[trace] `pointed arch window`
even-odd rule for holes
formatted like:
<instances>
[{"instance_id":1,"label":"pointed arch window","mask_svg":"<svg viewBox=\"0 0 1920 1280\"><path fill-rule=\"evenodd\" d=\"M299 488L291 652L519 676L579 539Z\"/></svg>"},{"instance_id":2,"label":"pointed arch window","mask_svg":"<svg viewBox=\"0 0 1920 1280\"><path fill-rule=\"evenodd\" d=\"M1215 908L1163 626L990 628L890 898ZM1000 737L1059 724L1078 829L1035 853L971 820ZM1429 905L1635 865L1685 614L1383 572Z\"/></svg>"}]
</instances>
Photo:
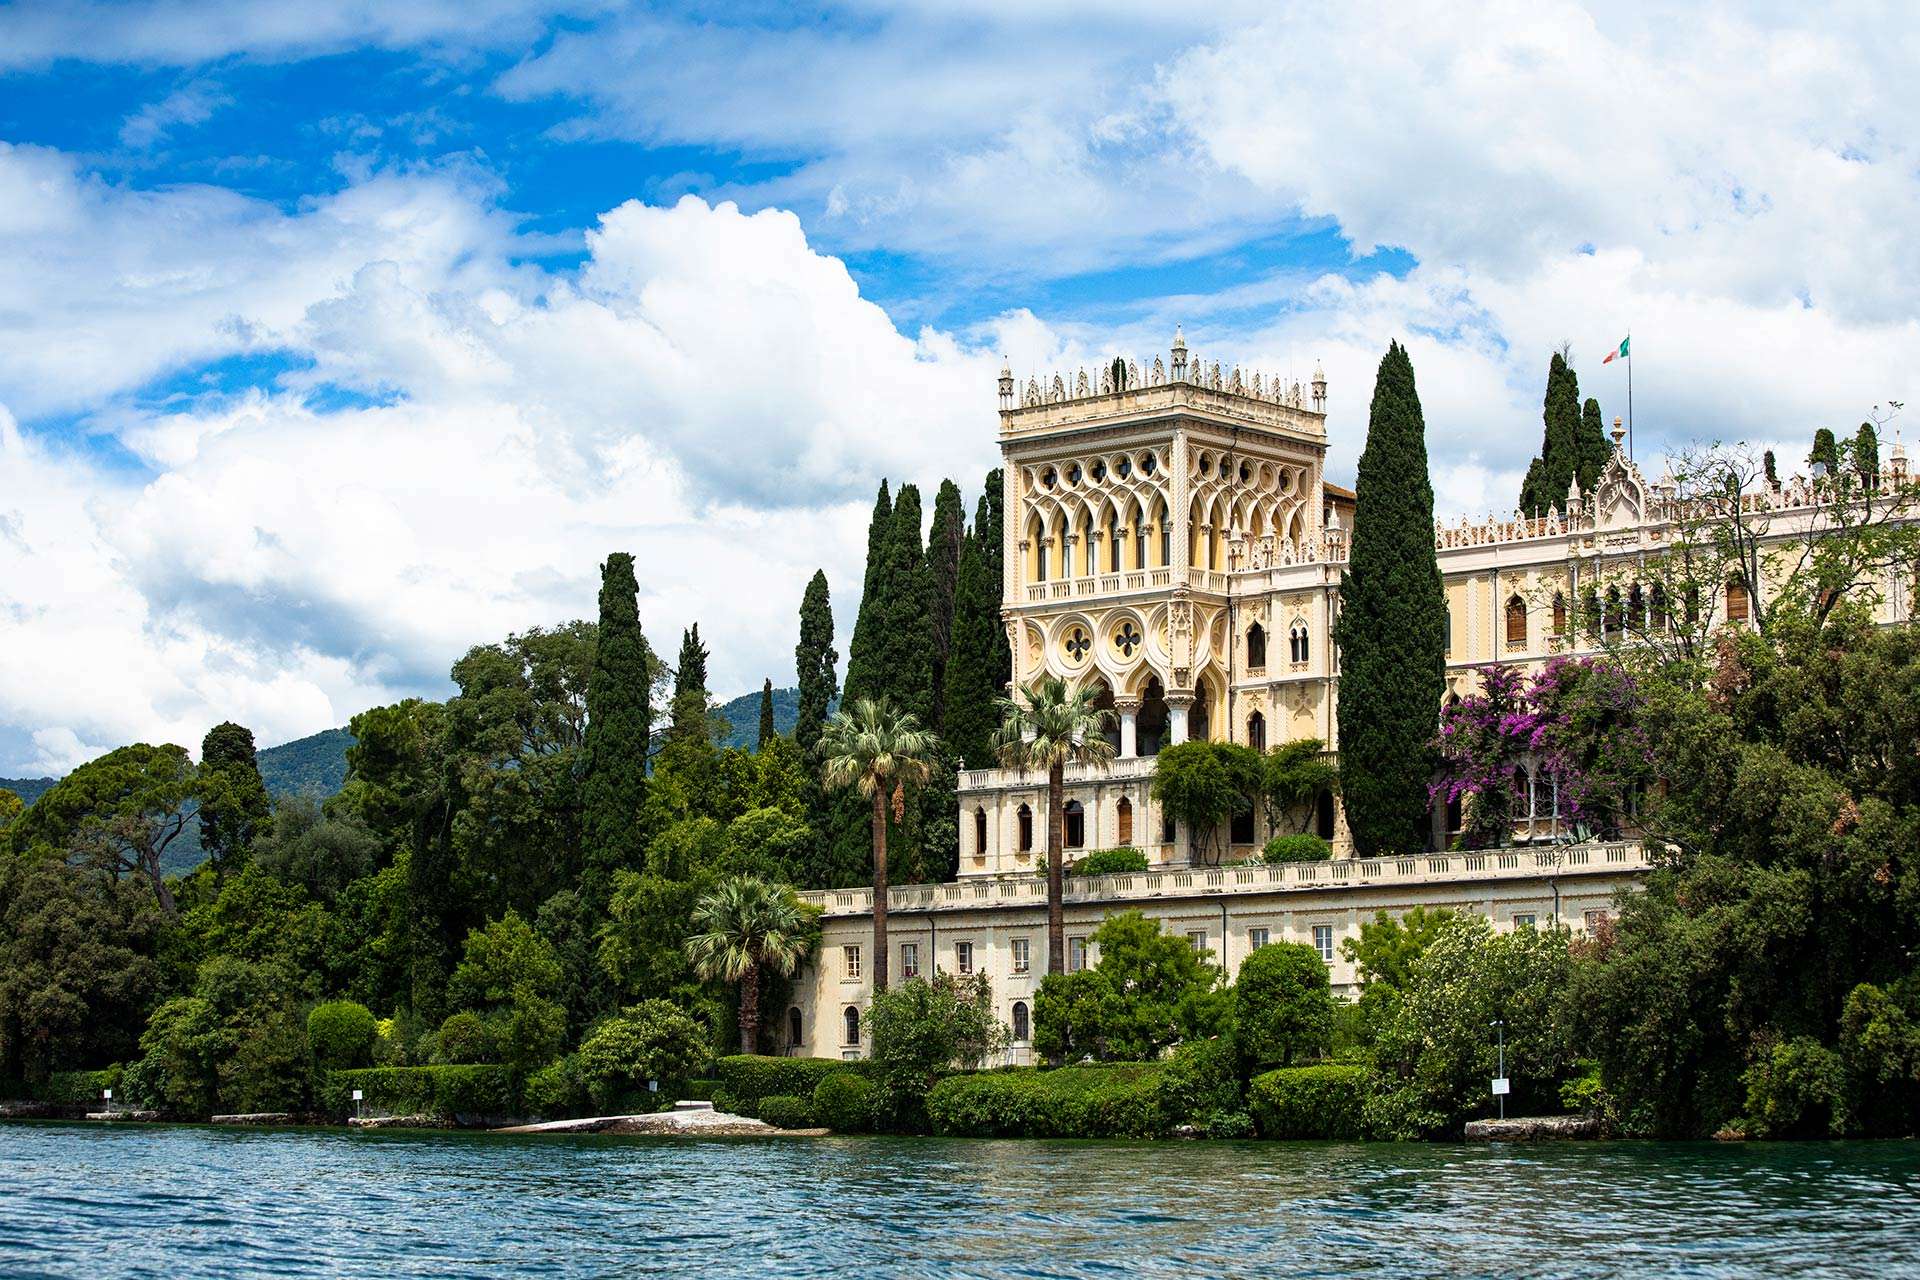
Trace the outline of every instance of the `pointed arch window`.
<instances>
[{"instance_id":1,"label":"pointed arch window","mask_svg":"<svg viewBox=\"0 0 1920 1280\"><path fill-rule=\"evenodd\" d=\"M976 856L983 858L988 854L987 816L983 806L977 806L973 816L974 820L975 852Z\"/></svg>"},{"instance_id":2,"label":"pointed arch window","mask_svg":"<svg viewBox=\"0 0 1920 1280\"><path fill-rule=\"evenodd\" d=\"M1304 621L1297 621L1291 625L1289 633L1289 644L1290 660L1294 663L1306 663L1310 658L1310 635Z\"/></svg>"},{"instance_id":3,"label":"pointed arch window","mask_svg":"<svg viewBox=\"0 0 1920 1280\"><path fill-rule=\"evenodd\" d=\"M1670 624L1670 611L1666 591L1663 584L1655 582L1650 593L1650 627L1657 632L1665 632Z\"/></svg>"},{"instance_id":4,"label":"pointed arch window","mask_svg":"<svg viewBox=\"0 0 1920 1280\"><path fill-rule=\"evenodd\" d=\"M1081 848L1085 846L1085 815L1083 806L1076 800L1069 800L1063 808L1064 842L1068 848Z\"/></svg>"},{"instance_id":5,"label":"pointed arch window","mask_svg":"<svg viewBox=\"0 0 1920 1280\"><path fill-rule=\"evenodd\" d=\"M1247 723L1247 745L1256 751L1264 751L1266 746L1266 727L1264 717L1261 712L1255 711L1249 715Z\"/></svg>"},{"instance_id":6,"label":"pointed arch window","mask_svg":"<svg viewBox=\"0 0 1920 1280\"><path fill-rule=\"evenodd\" d=\"M1264 629L1259 623L1253 623L1247 634L1247 663L1250 668L1258 669L1266 667L1266 637Z\"/></svg>"},{"instance_id":7,"label":"pointed arch window","mask_svg":"<svg viewBox=\"0 0 1920 1280\"><path fill-rule=\"evenodd\" d=\"M1119 846L1130 846L1133 840L1133 807L1129 798L1124 796L1119 799L1116 808L1117 829L1116 842Z\"/></svg>"},{"instance_id":8,"label":"pointed arch window","mask_svg":"<svg viewBox=\"0 0 1920 1280\"><path fill-rule=\"evenodd\" d=\"M1109 568L1109 573L1117 573L1121 571L1122 552L1119 519L1118 512L1109 512L1107 533Z\"/></svg>"},{"instance_id":9,"label":"pointed arch window","mask_svg":"<svg viewBox=\"0 0 1920 1280\"><path fill-rule=\"evenodd\" d=\"M1033 814L1030 806L1024 803L1017 810L1018 832L1018 852L1031 852L1033 848Z\"/></svg>"},{"instance_id":10,"label":"pointed arch window","mask_svg":"<svg viewBox=\"0 0 1920 1280\"><path fill-rule=\"evenodd\" d=\"M790 1006L788 1013L788 1043L791 1048L797 1049L801 1046L803 1025L802 1012L798 1006Z\"/></svg>"},{"instance_id":11,"label":"pointed arch window","mask_svg":"<svg viewBox=\"0 0 1920 1280\"><path fill-rule=\"evenodd\" d=\"M1509 597L1505 607L1505 640L1509 648L1523 648L1527 640L1527 610L1525 600L1517 593Z\"/></svg>"},{"instance_id":12,"label":"pointed arch window","mask_svg":"<svg viewBox=\"0 0 1920 1280\"><path fill-rule=\"evenodd\" d=\"M1450 655L1453 650L1453 632L1450 606L1443 604L1443 653Z\"/></svg>"},{"instance_id":13,"label":"pointed arch window","mask_svg":"<svg viewBox=\"0 0 1920 1280\"><path fill-rule=\"evenodd\" d=\"M1552 625L1554 636L1565 637L1568 633L1568 616L1566 595L1562 592L1556 591L1552 604Z\"/></svg>"},{"instance_id":14,"label":"pointed arch window","mask_svg":"<svg viewBox=\"0 0 1920 1280\"><path fill-rule=\"evenodd\" d=\"M1726 588L1726 614L1728 622L1743 623L1749 620L1751 613L1751 599L1745 584L1739 578L1728 580Z\"/></svg>"},{"instance_id":15,"label":"pointed arch window","mask_svg":"<svg viewBox=\"0 0 1920 1280\"><path fill-rule=\"evenodd\" d=\"M1604 632L1607 640L1618 640L1624 629L1624 617L1622 596L1619 587L1615 585L1608 588L1605 597Z\"/></svg>"}]
</instances>

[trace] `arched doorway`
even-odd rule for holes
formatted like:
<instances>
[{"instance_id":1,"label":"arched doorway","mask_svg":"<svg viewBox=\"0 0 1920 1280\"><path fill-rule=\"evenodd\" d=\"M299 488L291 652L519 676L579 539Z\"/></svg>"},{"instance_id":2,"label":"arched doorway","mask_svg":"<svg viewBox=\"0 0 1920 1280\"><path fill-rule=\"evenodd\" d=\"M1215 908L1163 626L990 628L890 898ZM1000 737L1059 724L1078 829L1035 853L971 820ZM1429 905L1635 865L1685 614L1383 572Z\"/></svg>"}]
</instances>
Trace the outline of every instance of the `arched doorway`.
<instances>
[{"instance_id":1,"label":"arched doorway","mask_svg":"<svg viewBox=\"0 0 1920 1280\"><path fill-rule=\"evenodd\" d=\"M1136 744L1138 753L1143 756L1156 755L1166 743L1168 726L1168 709L1163 685L1157 676L1152 676L1142 691L1141 706L1136 718Z\"/></svg>"}]
</instances>

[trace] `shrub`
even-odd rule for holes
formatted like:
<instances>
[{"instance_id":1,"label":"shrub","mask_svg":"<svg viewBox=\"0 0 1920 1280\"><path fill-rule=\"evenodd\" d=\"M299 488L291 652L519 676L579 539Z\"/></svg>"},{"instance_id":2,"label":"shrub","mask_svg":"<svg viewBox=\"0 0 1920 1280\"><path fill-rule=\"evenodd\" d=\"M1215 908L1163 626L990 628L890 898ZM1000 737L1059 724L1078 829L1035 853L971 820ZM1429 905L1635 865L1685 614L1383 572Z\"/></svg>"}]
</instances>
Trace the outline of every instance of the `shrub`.
<instances>
[{"instance_id":1,"label":"shrub","mask_svg":"<svg viewBox=\"0 0 1920 1280\"><path fill-rule=\"evenodd\" d=\"M1240 1112L1244 1107L1239 1073L1238 1055L1231 1041L1224 1038L1183 1043L1163 1066L1159 1078L1160 1103L1169 1124L1187 1123L1208 1129L1215 1114Z\"/></svg>"},{"instance_id":2,"label":"shrub","mask_svg":"<svg viewBox=\"0 0 1920 1280\"><path fill-rule=\"evenodd\" d=\"M675 1097L680 1086L708 1062L711 1050L704 1030L672 1002L657 999L630 1006L601 1022L584 1040L577 1055L595 1105L606 1108L623 1097L649 1091L648 1082L655 1082L666 1097Z\"/></svg>"},{"instance_id":3,"label":"shrub","mask_svg":"<svg viewBox=\"0 0 1920 1280\"><path fill-rule=\"evenodd\" d=\"M1304 1138L1354 1140L1367 1136L1364 1114L1366 1100L1374 1086L1373 1071L1363 1066L1324 1065L1278 1069L1255 1077L1249 1087L1249 1103L1260 1134L1268 1138Z\"/></svg>"},{"instance_id":4,"label":"shrub","mask_svg":"<svg viewBox=\"0 0 1920 1280\"><path fill-rule=\"evenodd\" d=\"M362 1089L364 1110L371 1115L430 1115L451 1121L464 1117L498 1117L511 1115L518 1109L511 1074L506 1068L492 1065L443 1065L435 1066L342 1070L330 1072L320 1095L326 1111L338 1115L353 1115L352 1090Z\"/></svg>"},{"instance_id":5,"label":"shrub","mask_svg":"<svg viewBox=\"0 0 1920 1280\"><path fill-rule=\"evenodd\" d=\"M1202 1120L1201 1127L1206 1136L1213 1139L1247 1139L1257 1136L1255 1122L1250 1113L1244 1110L1213 1112Z\"/></svg>"},{"instance_id":6,"label":"shrub","mask_svg":"<svg viewBox=\"0 0 1920 1280\"><path fill-rule=\"evenodd\" d=\"M935 1085L927 1097L927 1113L935 1134L987 1137L1157 1137L1171 1128L1161 1101L1159 1065L1135 1063L1045 1070L1017 1068L950 1077Z\"/></svg>"},{"instance_id":7,"label":"shrub","mask_svg":"<svg viewBox=\"0 0 1920 1280\"><path fill-rule=\"evenodd\" d=\"M1846 1075L1839 1056L1810 1037L1800 1037L1765 1048L1745 1073L1747 1133L1756 1138L1799 1138L1843 1135L1848 1125Z\"/></svg>"},{"instance_id":8,"label":"shrub","mask_svg":"<svg viewBox=\"0 0 1920 1280\"><path fill-rule=\"evenodd\" d=\"M930 981L915 978L874 997L869 1014L872 1037L872 1057L880 1088L878 1107L890 1126L914 1131L923 1127L924 1097L937 1078L956 1067L974 1068L1007 1042L1008 1031L993 1014L991 985L984 972L965 977L940 972Z\"/></svg>"},{"instance_id":9,"label":"shrub","mask_svg":"<svg viewBox=\"0 0 1920 1280\"><path fill-rule=\"evenodd\" d=\"M102 1101L103 1090L115 1089L115 1101L121 1101L121 1069L117 1066L101 1070L52 1072L38 1089L39 1100L62 1105L99 1105Z\"/></svg>"},{"instance_id":10,"label":"shrub","mask_svg":"<svg viewBox=\"0 0 1920 1280\"><path fill-rule=\"evenodd\" d=\"M1291 834L1274 837L1264 847L1262 858L1266 864L1328 860L1331 856L1331 847L1328 842L1313 834Z\"/></svg>"},{"instance_id":11,"label":"shrub","mask_svg":"<svg viewBox=\"0 0 1920 1280\"><path fill-rule=\"evenodd\" d=\"M803 1097L812 1097L818 1084L829 1075L843 1072L869 1076L876 1070L869 1061L844 1061L832 1059L754 1055L728 1055L715 1060L712 1096L718 1110L755 1117L761 1097L779 1094Z\"/></svg>"},{"instance_id":12,"label":"shrub","mask_svg":"<svg viewBox=\"0 0 1920 1280\"><path fill-rule=\"evenodd\" d=\"M1135 847L1123 846L1110 849L1094 851L1067 866L1064 873L1071 876L1097 876L1143 872L1150 866L1145 852Z\"/></svg>"},{"instance_id":13,"label":"shrub","mask_svg":"<svg viewBox=\"0 0 1920 1280\"><path fill-rule=\"evenodd\" d=\"M1871 1136L1909 1135L1920 1128L1920 1027L1888 993L1875 985L1862 983L1851 991L1842 1009L1839 1051L1848 1076L1849 1110L1854 1131Z\"/></svg>"},{"instance_id":14,"label":"shrub","mask_svg":"<svg viewBox=\"0 0 1920 1280\"><path fill-rule=\"evenodd\" d=\"M311 1009L307 1019L307 1036L317 1065L323 1068L352 1068L370 1065L378 1024L374 1016L365 1006L353 1001L342 1000L322 1003Z\"/></svg>"},{"instance_id":15,"label":"shrub","mask_svg":"<svg viewBox=\"0 0 1920 1280\"><path fill-rule=\"evenodd\" d=\"M873 1127L874 1087L868 1079L843 1068L824 1075L812 1091L812 1113L818 1123L838 1132L849 1133L867 1132Z\"/></svg>"},{"instance_id":16,"label":"shrub","mask_svg":"<svg viewBox=\"0 0 1920 1280\"><path fill-rule=\"evenodd\" d=\"M1327 967L1314 948L1299 943L1272 943L1255 949L1242 963L1234 990L1235 1036L1241 1056L1250 1064L1291 1066L1295 1054L1325 1047L1332 1037L1335 1010Z\"/></svg>"},{"instance_id":17,"label":"shrub","mask_svg":"<svg viewBox=\"0 0 1920 1280\"><path fill-rule=\"evenodd\" d=\"M445 1064L474 1064L498 1062L498 1038L493 1027L476 1013L463 1011L450 1015L442 1024L438 1032L434 1051L439 1061Z\"/></svg>"},{"instance_id":18,"label":"shrub","mask_svg":"<svg viewBox=\"0 0 1920 1280\"><path fill-rule=\"evenodd\" d=\"M530 1074L523 1085L524 1104L532 1113L547 1118L558 1118L583 1112L590 1104L590 1092L577 1054L569 1054Z\"/></svg>"},{"instance_id":19,"label":"shrub","mask_svg":"<svg viewBox=\"0 0 1920 1280\"><path fill-rule=\"evenodd\" d=\"M1136 910L1109 916L1092 936L1101 956L1094 968L1071 974L1049 974L1042 980L1034 1005L1034 1049L1051 1060L1077 1061L1083 1058L1128 1062L1150 1061L1175 1042L1216 1035L1225 1023L1230 998L1220 985L1221 973L1183 938L1171 935Z\"/></svg>"},{"instance_id":20,"label":"shrub","mask_svg":"<svg viewBox=\"0 0 1920 1280\"><path fill-rule=\"evenodd\" d=\"M810 1100L790 1095L768 1095L759 1100L760 1120L780 1129L803 1129L813 1127L812 1105Z\"/></svg>"}]
</instances>

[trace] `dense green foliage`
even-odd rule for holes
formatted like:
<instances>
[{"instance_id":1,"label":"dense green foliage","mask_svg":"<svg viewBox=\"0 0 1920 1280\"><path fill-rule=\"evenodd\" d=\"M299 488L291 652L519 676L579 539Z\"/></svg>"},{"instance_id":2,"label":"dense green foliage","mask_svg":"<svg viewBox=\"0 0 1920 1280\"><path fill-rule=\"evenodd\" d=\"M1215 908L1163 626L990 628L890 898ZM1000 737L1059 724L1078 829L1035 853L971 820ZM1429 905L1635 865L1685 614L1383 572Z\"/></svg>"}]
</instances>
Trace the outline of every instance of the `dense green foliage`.
<instances>
[{"instance_id":1,"label":"dense green foliage","mask_svg":"<svg viewBox=\"0 0 1920 1280\"><path fill-rule=\"evenodd\" d=\"M1519 499L1519 509L1530 516L1544 515L1550 508L1564 511L1575 479L1582 494L1592 497L1610 451L1599 403L1591 398L1581 405L1577 377L1563 350L1551 357L1543 409L1544 433L1540 454L1535 457L1525 476Z\"/></svg>"},{"instance_id":2,"label":"dense green foliage","mask_svg":"<svg viewBox=\"0 0 1920 1280\"><path fill-rule=\"evenodd\" d=\"M242 866L250 854L255 839L270 817L270 801L259 771L253 735L247 728L232 722L224 722L208 731L203 741L199 780L201 802L198 814L200 843L218 878Z\"/></svg>"},{"instance_id":3,"label":"dense green foliage","mask_svg":"<svg viewBox=\"0 0 1920 1280\"><path fill-rule=\"evenodd\" d=\"M991 986L984 972L964 977L941 971L930 980L916 978L874 996L868 1014L878 1089L874 1101L875 1115L889 1127L910 1130L922 1127L926 1095L938 1078L952 1070L976 1068L1007 1043L1008 1031L993 1014Z\"/></svg>"},{"instance_id":4,"label":"dense green foliage","mask_svg":"<svg viewBox=\"0 0 1920 1280\"><path fill-rule=\"evenodd\" d=\"M1365 1106L1377 1086L1369 1067L1357 1065L1327 1064L1274 1070L1255 1077L1248 1086L1249 1106L1262 1137L1280 1139L1329 1139L1351 1141L1367 1136Z\"/></svg>"},{"instance_id":5,"label":"dense green foliage","mask_svg":"<svg viewBox=\"0 0 1920 1280\"><path fill-rule=\"evenodd\" d=\"M806 589L800 611L799 639L796 646L797 708L794 730L795 741L803 751L812 751L838 696L836 673L837 653L833 648L834 626L827 579L823 570L817 570Z\"/></svg>"},{"instance_id":6,"label":"dense green foliage","mask_svg":"<svg viewBox=\"0 0 1920 1280\"><path fill-rule=\"evenodd\" d=\"M814 1123L812 1099L788 1095L771 1095L761 1099L758 1118L777 1128L786 1129L804 1129L812 1127Z\"/></svg>"},{"instance_id":7,"label":"dense green foliage","mask_svg":"<svg viewBox=\"0 0 1920 1280\"><path fill-rule=\"evenodd\" d=\"M1300 832L1304 833L1315 819L1317 804L1323 793L1338 789L1338 771L1320 739L1308 737L1286 742L1267 752L1261 761L1261 788L1267 808L1270 831L1277 831L1280 822L1289 814L1298 815Z\"/></svg>"},{"instance_id":8,"label":"dense green foliage","mask_svg":"<svg viewBox=\"0 0 1920 1280\"><path fill-rule=\"evenodd\" d=\"M748 1055L731 1055L718 1058L714 1064L715 1091L713 1101L719 1110L755 1117L761 1097L777 1095L813 1097L817 1086L833 1075L852 1075L869 1085L868 1077L874 1069L870 1060L847 1062L829 1059ZM840 1128L822 1117L822 1122Z\"/></svg>"},{"instance_id":9,"label":"dense green foliage","mask_svg":"<svg viewBox=\"0 0 1920 1280\"><path fill-rule=\"evenodd\" d=\"M1128 846L1093 851L1067 865L1064 873L1069 876L1088 877L1143 872L1149 868L1149 860L1143 851L1135 847Z\"/></svg>"},{"instance_id":10,"label":"dense green foliage","mask_svg":"<svg viewBox=\"0 0 1920 1280\"><path fill-rule=\"evenodd\" d=\"M1292 862L1324 861L1331 857L1331 847L1329 843L1317 836L1306 834L1291 834L1271 838L1263 848L1262 859L1269 864Z\"/></svg>"},{"instance_id":11,"label":"dense green foliage","mask_svg":"<svg viewBox=\"0 0 1920 1280\"><path fill-rule=\"evenodd\" d=\"M596 1107L609 1110L619 1105L632 1105L645 1095L668 1101L713 1058L706 1032L675 1004L656 998L626 1008L599 1023L581 1044L578 1054L579 1069Z\"/></svg>"},{"instance_id":12,"label":"dense green foliage","mask_svg":"<svg viewBox=\"0 0 1920 1280\"><path fill-rule=\"evenodd\" d=\"M871 1131L875 1123L876 1101L876 1088L869 1079L850 1070L833 1070L820 1077L811 1094L811 1113L816 1122L840 1133L862 1133Z\"/></svg>"},{"instance_id":13,"label":"dense green foliage","mask_svg":"<svg viewBox=\"0 0 1920 1280\"><path fill-rule=\"evenodd\" d=\"M1183 938L1170 936L1136 910L1111 915L1090 938L1101 954L1095 966L1076 973L1049 973L1041 982L1034 1006L1034 1049L1054 1061L1147 1061L1181 1040L1218 1034L1227 1021L1229 999L1221 988L1221 972Z\"/></svg>"},{"instance_id":14,"label":"dense green foliage","mask_svg":"<svg viewBox=\"0 0 1920 1280\"><path fill-rule=\"evenodd\" d=\"M1241 964L1234 990L1235 1038L1242 1058L1251 1066L1292 1066L1295 1057L1324 1048L1331 1038L1335 1012L1327 967L1313 947L1285 942L1268 944L1252 951Z\"/></svg>"},{"instance_id":15,"label":"dense green foliage","mask_svg":"<svg viewBox=\"0 0 1920 1280\"><path fill-rule=\"evenodd\" d=\"M353 1001L324 1001L309 1012L306 1025L308 1042L317 1065L325 1069L357 1068L371 1065L372 1050L378 1033L377 1020L365 1006Z\"/></svg>"},{"instance_id":16,"label":"dense green foliage","mask_svg":"<svg viewBox=\"0 0 1920 1280\"><path fill-rule=\"evenodd\" d=\"M431 1116L449 1122L462 1118L496 1119L515 1115L521 1106L511 1074L501 1066L443 1065L336 1071L328 1075L319 1100L323 1112L342 1118L356 1114L352 1094L357 1088L364 1095L359 1105L366 1116Z\"/></svg>"},{"instance_id":17,"label":"dense green foliage","mask_svg":"<svg viewBox=\"0 0 1920 1280\"><path fill-rule=\"evenodd\" d=\"M1162 749L1157 758L1151 794L1164 811L1187 828L1190 853L1195 862L1221 862L1224 835L1233 816L1253 811L1264 789L1261 755L1250 748L1232 742L1192 740Z\"/></svg>"},{"instance_id":18,"label":"dense green foliage","mask_svg":"<svg viewBox=\"0 0 1920 1280\"><path fill-rule=\"evenodd\" d=\"M581 789L581 838L583 863L590 873L589 897L603 900L615 872L639 870L643 863L645 830L642 824L652 720L652 660L639 622L633 558L625 553L613 553L602 567L598 630L585 703L587 721Z\"/></svg>"},{"instance_id":19,"label":"dense green foliage","mask_svg":"<svg viewBox=\"0 0 1920 1280\"><path fill-rule=\"evenodd\" d=\"M1107 1066L1066 1067L1053 1070L1009 1069L945 1078L929 1092L925 1105L933 1133L945 1135L979 1137L1027 1137L1142 1138L1162 1136L1171 1126L1161 1101L1159 1066L1137 1062Z\"/></svg>"},{"instance_id":20,"label":"dense green foliage","mask_svg":"<svg viewBox=\"0 0 1920 1280\"><path fill-rule=\"evenodd\" d=\"M1245 1111L1241 1071L1241 1056L1235 1044L1228 1038L1197 1039L1181 1044L1163 1064L1158 1083L1162 1112L1170 1124L1188 1124L1207 1136L1229 1137L1246 1136L1251 1123Z\"/></svg>"},{"instance_id":21,"label":"dense green foliage","mask_svg":"<svg viewBox=\"0 0 1920 1280\"><path fill-rule=\"evenodd\" d=\"M1424 423L1410 359L1396 341L1381 361L1373 397L1367 443L1359 461L1355 523L1334 637L1342 652L1338 719L1342 797L1356 849L1362 856L1416 851L1426 846L1427 793L1435 715L1444 686L1445 604L1433 548L1433 493L1428 474Z\"/></svg>"}]
</instances>

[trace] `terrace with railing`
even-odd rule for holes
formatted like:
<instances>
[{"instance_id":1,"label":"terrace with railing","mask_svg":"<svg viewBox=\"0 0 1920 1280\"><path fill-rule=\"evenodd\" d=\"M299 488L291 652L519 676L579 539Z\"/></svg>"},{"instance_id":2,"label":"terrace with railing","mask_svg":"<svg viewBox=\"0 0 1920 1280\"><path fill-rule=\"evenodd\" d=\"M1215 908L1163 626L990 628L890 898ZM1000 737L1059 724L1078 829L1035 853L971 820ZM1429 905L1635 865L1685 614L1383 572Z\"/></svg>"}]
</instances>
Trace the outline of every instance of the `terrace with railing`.
<instances>
[{"instance_id":1,"label":"terrace with railing","mask_svg":"<svg viewBox=\"0 0 1920 1280\"><path fill-rule=\"evenodd\" d=\"M1066 903L1123 903L1236 894L1319 892L1384 887L1448 884L1472 885L1548 877L1629 874L1649 871L1655 865L1640 843L1609 843L1488 850L1480 852L1251 866L1197 867L1068 879L1064 890ZM1045 875L1020 875L932 885L892 886L887 905L890 912L965 911L1043 904L1046 899ZM874 905L871 887L801 892L799 897L830 916L869 915Z\"/></svg>"}]
</instances>

